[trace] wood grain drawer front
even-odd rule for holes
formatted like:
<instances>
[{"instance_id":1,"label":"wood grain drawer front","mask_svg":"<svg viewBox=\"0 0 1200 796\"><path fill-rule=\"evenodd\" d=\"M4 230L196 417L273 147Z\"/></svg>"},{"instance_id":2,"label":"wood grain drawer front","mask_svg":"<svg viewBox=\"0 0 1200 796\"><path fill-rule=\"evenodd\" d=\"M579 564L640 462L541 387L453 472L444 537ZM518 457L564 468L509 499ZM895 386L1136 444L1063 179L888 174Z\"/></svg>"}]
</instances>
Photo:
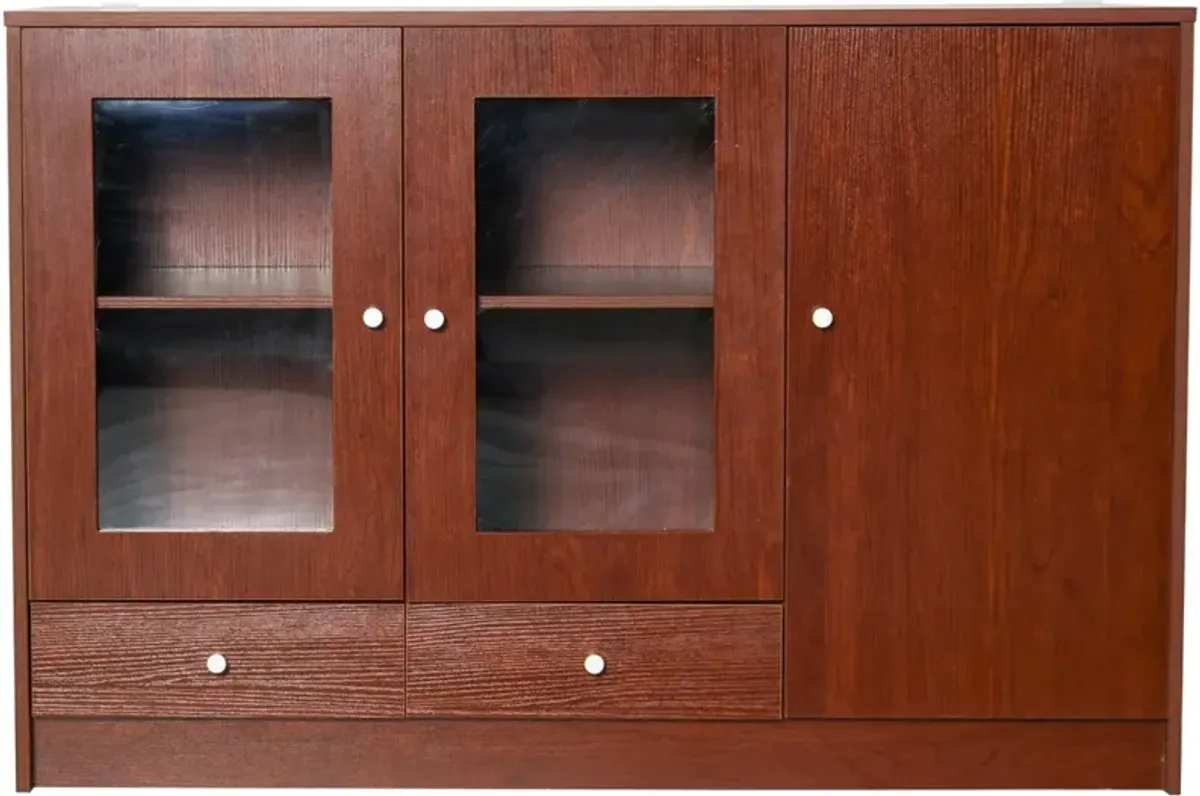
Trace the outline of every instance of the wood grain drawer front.
<instances>
[{"instance_id":1,"label":"wood grain drawer front","mask_svg":"<svg viewBox=\"0 0 1200 796\"><path fill-rule=\"evenodd\" d=\"M395 604L347 605L35 603L31 606L32 642L32 695L34 716L197 717L402 717L404 713L404 605ZM211 673L208 664L212 655L224 656L225 672ZM219 671L220 658L211 663Z\"/></svg>"},{"instance_id":2,"label":"wood grain drawer front","mask_svg":"<svg viewBox=\"0 0 1200 796\"><path fill-rule=\"evenodd\" d=\"M505 716L634 718L779 718L781 714L781 607L777 605L693 605L458 604L409 606L408 715L413 716ZM603 672L591 675L584 666L590 654L603 658Z\"/></svg>"}]
</instances>

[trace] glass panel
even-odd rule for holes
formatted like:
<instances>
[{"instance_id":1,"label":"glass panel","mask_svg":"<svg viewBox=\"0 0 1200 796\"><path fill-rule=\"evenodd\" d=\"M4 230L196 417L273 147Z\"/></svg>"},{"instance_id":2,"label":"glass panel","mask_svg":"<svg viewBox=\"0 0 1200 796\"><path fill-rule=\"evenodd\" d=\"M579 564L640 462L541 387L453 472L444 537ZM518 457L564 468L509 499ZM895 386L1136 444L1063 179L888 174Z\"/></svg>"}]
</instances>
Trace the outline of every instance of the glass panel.
<instances>
[{"instance_id":1,"label":"glass panel","mask_svg":"<svg viewBox=\"0 0 1200 796\"><path fill-rule=\"evenodd\" d=\"M330 101L323 99L243 100L111 100L94 101L95 195L97 282L99 296L166 296L301 297L329 299L330 291Z\"/></svg>"},{"instance_id":2,"label":"glass panel","mask_svg":"<svg viewBox=\"0 0 1200 796\"><path fill-rule=\"evenodd\" d=\"M715 103L712 98L612 98L608 99L480 99L476 101L477 289L485 306L490 296L521 295L606 296L692 296L691 306L711 302L713 279L713 198Z\"/></svg>"},{"instance_id":3,"label":"glass panel","mask_svg":"<svg viewBox=\"0 0 1200 796\"><path fill-rule=\"evenodd\" d=\"M477 386L477 516L479 530L647 531L712 529L713 518L714 454L712 309L607 309L603 310L507 309L482 312L478 319Z\"/></svg>"},{"instance_id":4,"label":"glass panel","mask_svg":"<svg viewBox=\"0 0 1200 796\"><path fill-rule=\"evenodd\" d=\"M100 527L104 530L329 530L332 526L331 331L329 310L221 310L108 310L98 313L98 468Z\"/></svg>"}]
</instances>

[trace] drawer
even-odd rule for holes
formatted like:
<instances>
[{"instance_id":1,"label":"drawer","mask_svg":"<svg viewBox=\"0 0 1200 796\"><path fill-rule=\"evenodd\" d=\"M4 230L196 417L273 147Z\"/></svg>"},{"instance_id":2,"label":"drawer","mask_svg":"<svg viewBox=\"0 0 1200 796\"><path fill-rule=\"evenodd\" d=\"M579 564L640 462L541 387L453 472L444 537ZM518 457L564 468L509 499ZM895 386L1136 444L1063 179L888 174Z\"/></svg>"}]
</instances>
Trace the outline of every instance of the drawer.
<instances>
[{"instance_id":1,"label":"drawer","mask_svg":"<svg viewBox=\"0 0 1200 796\"><path fill-rule=\"evenodd\" d=\"M413 716L502 716L646 718L779 718L781 714L781 608L777 605L700 605L454 604L409 606L408 715Z\"/></svg>"},{"instance_id":2,"label":"drawer","mask_svg":"<svg viewBox=\"0 0 1200 796\"><path fill-rule=\"evenodd\" d=\"M401 717L404 713L404 605L35 603L31 606L33 714L39 716L217 717Z\"/></svg>"}]
</instances>

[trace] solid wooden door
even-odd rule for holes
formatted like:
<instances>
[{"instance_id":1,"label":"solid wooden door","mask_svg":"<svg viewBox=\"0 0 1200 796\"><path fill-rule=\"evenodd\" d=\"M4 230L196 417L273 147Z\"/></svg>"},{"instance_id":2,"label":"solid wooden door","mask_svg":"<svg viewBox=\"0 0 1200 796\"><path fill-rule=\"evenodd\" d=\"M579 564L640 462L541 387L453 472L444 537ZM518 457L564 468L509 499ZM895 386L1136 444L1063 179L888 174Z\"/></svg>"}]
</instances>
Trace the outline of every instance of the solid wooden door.
<instances>
[{"instance_id":1,"label":"solid wooden door","mask_svg":"<svg viewBox=\"0 0 1200 796\"><path fill-rule=\"evenodd\" d=\"M400 267L400 32L391 30L207 29L88 30L44 29L24 33L24 194L30 585L32 599L400 599L403 595Z\"/></svg>"},{"instance_id":2,"label":"solid wooden door","mask_svg":"<svg viewBox=\"0 0 1200 796\"><path fill-rule=\"evenodd\" d=\"M1163 718L1166 706L1177 219L1178 27L802 28L791 32L788 508L787 715L839 717ZM819 330L811 320L818 306L833 311L833 325Z\"/></svg>"},{"instance_id":3,"label":"solid wooden door","mask_svg":"<svg viewBox=\"0 0 1200 796\"><path fill-rule=\"evenodd\" d=\"M407 478L408 597L420 600L610 600L779 599L782 595L782 538L785 32L779 28L597 28L409 29L405 41Z\"/></svg>"}]
</instances>

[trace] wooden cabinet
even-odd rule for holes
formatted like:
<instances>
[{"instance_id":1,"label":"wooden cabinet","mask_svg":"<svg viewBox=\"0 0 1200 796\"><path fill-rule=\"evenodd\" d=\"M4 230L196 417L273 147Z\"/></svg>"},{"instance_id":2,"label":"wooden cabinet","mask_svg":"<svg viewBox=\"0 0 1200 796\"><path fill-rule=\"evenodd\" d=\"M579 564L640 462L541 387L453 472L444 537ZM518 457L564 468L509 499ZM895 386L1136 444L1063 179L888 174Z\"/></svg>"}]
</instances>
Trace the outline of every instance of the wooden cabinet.
<instances>
[{"instance_id":1,"label":"wooden cabinet","mask_svg":"<svg viewBox=\"0 0 1200 796\"><path fill-rule=\"evenodd\" d=\"M17 785L782 788L1180 788L1183 501L1193 10L1068 7L1046 9L408 13L20 12L8 14L16 499Z\"/></svg>"}]
</instances>

